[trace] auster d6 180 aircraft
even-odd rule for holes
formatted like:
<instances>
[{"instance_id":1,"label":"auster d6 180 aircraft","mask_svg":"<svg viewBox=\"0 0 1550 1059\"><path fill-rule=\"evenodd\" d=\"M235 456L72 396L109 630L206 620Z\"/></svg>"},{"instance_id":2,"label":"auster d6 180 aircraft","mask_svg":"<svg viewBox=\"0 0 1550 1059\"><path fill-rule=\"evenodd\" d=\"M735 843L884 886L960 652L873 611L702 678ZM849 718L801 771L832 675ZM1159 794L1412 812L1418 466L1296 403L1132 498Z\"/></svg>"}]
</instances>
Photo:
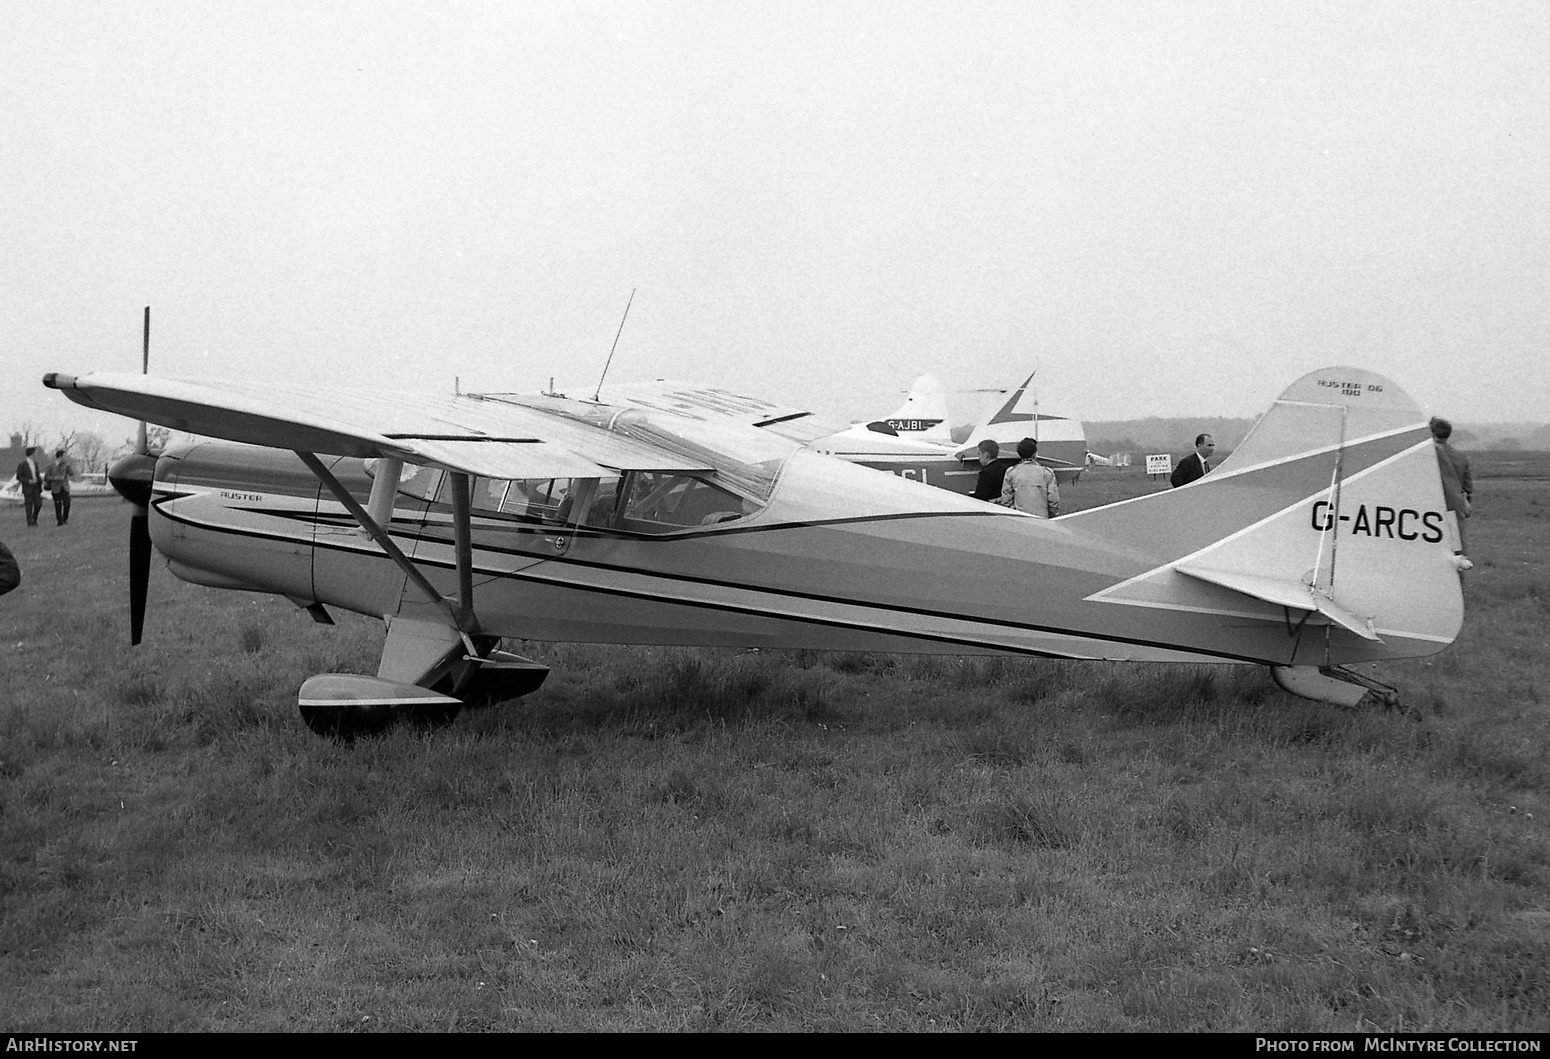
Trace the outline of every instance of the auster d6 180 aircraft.
<instances>
[{"instance_id":1,"label":"auster d6 180 aircraft","mask_svg":"<svg viewBox=\"0 0 1550 1059\"><path fill-rule=\"evenodd\" d=\"M325 621L330 606L382 618L388 630L377 675L315 675L300 690L301 713L317 732L348 735L378 729L397 717L444 722L464 704L495 702L536 688L547 669L497 648L501 639L1052 656L1063 658L1264 664L1294 693L1351 706L1374 696L1393 705L1395 692L1345 666L1435 653L1453 641L1462 623L1462 593L1427 418L1395 384L1363 370L1330 367L1294 382L1220 468L1184 487L1046 521L804 450L803 413L721 391L664 385L614 389L603 402L505 394L410 397L126 374L48 375L43 382L80 404L219 439L123 460L112 477L149 519L131 521L132 619L138 639L151 540L177 576L198 584L283 594Z\"/></svg>"}]
</instances>

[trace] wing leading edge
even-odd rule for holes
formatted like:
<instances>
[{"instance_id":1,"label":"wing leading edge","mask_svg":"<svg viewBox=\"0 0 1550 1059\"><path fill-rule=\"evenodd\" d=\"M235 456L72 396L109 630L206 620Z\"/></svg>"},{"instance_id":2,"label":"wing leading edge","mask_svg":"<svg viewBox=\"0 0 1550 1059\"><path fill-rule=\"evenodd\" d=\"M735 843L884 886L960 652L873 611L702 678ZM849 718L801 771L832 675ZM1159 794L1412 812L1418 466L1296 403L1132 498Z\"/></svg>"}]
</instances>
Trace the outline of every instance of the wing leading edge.
<instances>
[{"instance_id":1,"label":"wing leading edge","mask_svg":"<svg viewBox=\"0 0 1550 1059\"><path fill-rule=\"evenodd\" d=\"M261 446L361 458L390 458L444 470L500 479L576 477L599 477L625 470L703 472L711 469L703 463L577 420L522 406L459 395L436 397L356 390L328 391L305 386L207 382L119 373L94 373L78 376L50 372L42 381L80 405L139 419L184 432Z\"/></svg>"}]
</instances>

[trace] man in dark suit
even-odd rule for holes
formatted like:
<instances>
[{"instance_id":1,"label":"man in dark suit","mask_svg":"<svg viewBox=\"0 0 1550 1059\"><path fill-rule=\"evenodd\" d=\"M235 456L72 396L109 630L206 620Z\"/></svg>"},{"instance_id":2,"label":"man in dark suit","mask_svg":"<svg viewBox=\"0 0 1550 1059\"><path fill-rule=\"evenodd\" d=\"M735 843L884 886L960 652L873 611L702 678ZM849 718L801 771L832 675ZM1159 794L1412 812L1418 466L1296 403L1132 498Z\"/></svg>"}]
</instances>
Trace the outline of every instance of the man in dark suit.
<instances>
[{"instance_id":1,"label":"man in dark suit","mask_svg":"<svg viewBox=\"0 0 1550 1059\"><path fill-rule=\"evenodd\" d=\"M1170 477L1170 483L1175 488L1185 485L1202 477L1211 469L1209 461L1215 447L1213 438L1208 434L1201 433L1195 440L1195 451L1181 459Z\"/></svg>"},{"instance_id":2,"label":"man in dark suit","mask_svg":"<svg viewBox=\"0 0 1550 1059\"><path fill-rule=\"evenodd\" d=\"M981 467L975 488L971 495L974 498L990 502L997 502L1001 495L1005 476L1008 469L1016 464L1015 460L1001 459L999 453L999 445L994 439L984 439L978 445L978 457Z\"/></svg>"},{"instance_id":3,"label":"man in dark suit","mask_svg":"<svg viewBox=\"0 0 1550 1059\"><path fill-rule=\"evenodd\" d=\"M36 446L27 446L25 459L19 463L15 476L21 484L27 525L36 527L42 504L43 476L35 458Z\"/></svg>"}]
</instances>

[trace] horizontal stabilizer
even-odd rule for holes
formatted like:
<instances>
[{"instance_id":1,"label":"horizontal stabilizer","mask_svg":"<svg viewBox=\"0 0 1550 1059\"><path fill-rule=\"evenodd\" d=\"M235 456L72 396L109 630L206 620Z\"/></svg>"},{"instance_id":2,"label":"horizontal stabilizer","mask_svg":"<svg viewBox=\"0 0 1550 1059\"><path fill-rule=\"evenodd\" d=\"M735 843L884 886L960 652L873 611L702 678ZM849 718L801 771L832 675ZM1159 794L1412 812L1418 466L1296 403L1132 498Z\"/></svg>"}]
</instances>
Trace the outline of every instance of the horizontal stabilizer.
<instances>
[{"instance_id":1,"label":"horizontal stabilizer","mask_svg":"<svg viewBox=\"0 0 1550 1059\"><path fill-rule=\"evenodd\" d=\"M1315 611L1367 640L1380 641L1370 622L1336 603L1323 593L1307 584L1233 571L1213 569L1192 564L1179 564L1174 567L1179 573L1229 589L1272 604L1307 611Z\"/></svg>"}]
</instances>

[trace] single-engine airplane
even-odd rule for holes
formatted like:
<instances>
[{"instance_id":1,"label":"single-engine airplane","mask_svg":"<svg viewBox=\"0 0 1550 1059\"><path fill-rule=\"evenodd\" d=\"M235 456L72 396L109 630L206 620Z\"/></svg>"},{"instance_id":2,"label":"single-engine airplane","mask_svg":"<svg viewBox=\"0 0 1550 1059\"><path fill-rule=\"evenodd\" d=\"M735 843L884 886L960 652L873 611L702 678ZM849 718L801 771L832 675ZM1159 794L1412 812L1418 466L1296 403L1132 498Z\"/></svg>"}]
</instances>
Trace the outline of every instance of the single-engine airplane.
<instances>
[{"instance_id":1,"label":"single-engine airplane","mask_svg":"<svg viewBox=\"0 0 1550 1059\"><path fill-rule=\"evenodd\" d=\"M947 393L933 376L921 376L913 386L903 407L883 419L858 424L810 443L814 451L963 494L973 493L979 473L978 444L985 439L996 440L1004 456L1015 459L1015 446L1023 437L1033 437L1039 444L1037 460L1052 470L1061 486L1077 479L1088 464L1084 427L1079 420L1039 412L1030 374L999 408L958 443L953 441L947 416Z\"/></svg>"},{"instance_id":2,"label":"single-engine airplane","mask_svg":"<svg viewBox=\"0 0 1550 1059\"><path fill-rule=\"evenodd\" d=\"M601 402L515 394L400 395L125 374L47 375L43 382L79 404L214 438L120 460L112 479L144 516L131 521L131 620L138 640L152 542L176 576L196 584L283 594L325 622L332 607L382 618L387 634L376 675L318 674L302 684L299 709L316 732L349 736L407 717L430 725L450 720L461 706L508 699L535 689L548 670L500 648L501 639L1036 656L1164 662L1265 664L1290 692L1344 705L1397 700L1395 691L1349 666L1436 653L1457 637L1464 607L1426 415L1390 380L1342 366L1312 372L1291 385L1224 464L1189 486L1047 520L839 461L803 448L806 414L724 391L662 384L617 389Z\"/></svg>"}]
</instances>

